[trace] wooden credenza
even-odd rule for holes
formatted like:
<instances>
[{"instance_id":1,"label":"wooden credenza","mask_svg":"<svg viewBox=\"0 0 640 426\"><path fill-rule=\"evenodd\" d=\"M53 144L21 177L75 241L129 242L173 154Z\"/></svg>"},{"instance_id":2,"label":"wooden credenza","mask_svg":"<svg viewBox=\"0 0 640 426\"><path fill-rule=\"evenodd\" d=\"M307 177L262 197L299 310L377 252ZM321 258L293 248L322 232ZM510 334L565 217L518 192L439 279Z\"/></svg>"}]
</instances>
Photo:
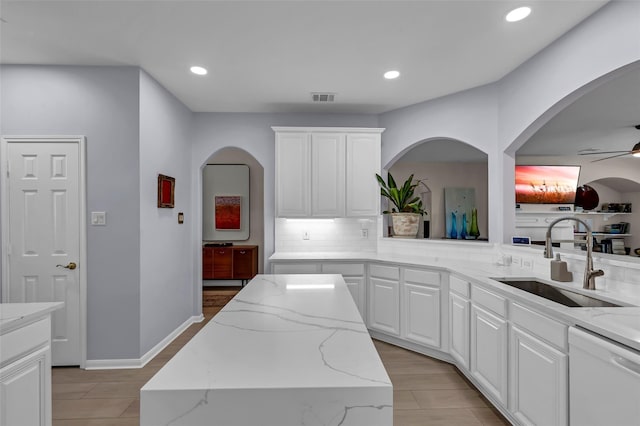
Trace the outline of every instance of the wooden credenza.
<instances>
[{"instance_id":1,"label":"wooden credenza","mask_svg":"<svg viewBox=\"0 0 640 426\"><path fill-rule=\"evenodd\" d=\"M258 272L258 246L250 245L237 245L239 246L215 247L203 247L203 279L210 280L218 279L233 280L251 280Z\"/></svg>"}]
</instances>

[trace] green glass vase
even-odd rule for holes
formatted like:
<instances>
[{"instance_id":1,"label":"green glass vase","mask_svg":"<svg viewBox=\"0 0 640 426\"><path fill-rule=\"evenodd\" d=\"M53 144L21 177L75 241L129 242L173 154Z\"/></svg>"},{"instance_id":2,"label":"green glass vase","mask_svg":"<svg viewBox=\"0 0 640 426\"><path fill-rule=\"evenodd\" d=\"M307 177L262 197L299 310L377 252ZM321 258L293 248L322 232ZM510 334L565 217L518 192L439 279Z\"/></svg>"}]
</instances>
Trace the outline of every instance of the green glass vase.
<instances>
[{"instance_id":1,"label":"green glass vase","mask_svg":"<svg viewBox=\"0 0 640 426\"><path fill-rule=\"evenodd\" d=\"M480 234L478 226L477 217L477 210L478 209L474 208L471 213L471 221L469 230L468 234L473 237L477 239L478 238Z\"/></svg>"}]
</instances>

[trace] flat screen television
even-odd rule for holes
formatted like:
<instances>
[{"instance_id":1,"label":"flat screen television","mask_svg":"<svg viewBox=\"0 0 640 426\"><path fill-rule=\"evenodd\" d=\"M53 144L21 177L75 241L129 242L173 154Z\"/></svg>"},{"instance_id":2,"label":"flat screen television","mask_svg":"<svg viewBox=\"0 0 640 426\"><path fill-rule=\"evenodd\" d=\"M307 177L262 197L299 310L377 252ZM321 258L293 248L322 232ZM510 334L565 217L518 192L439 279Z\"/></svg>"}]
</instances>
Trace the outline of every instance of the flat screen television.
<instances>
[{"instance_id":1,"label":"flat screen television","mask_svg":"<svg viewBox=\"0 0 640 426\"><path fill-rule=\"evenodd\" d=\"M515 165L515 181L516 203L529 204L573 204L575 200L578 181L581 166L539 165Z\"/></svg>"}]
</instances>

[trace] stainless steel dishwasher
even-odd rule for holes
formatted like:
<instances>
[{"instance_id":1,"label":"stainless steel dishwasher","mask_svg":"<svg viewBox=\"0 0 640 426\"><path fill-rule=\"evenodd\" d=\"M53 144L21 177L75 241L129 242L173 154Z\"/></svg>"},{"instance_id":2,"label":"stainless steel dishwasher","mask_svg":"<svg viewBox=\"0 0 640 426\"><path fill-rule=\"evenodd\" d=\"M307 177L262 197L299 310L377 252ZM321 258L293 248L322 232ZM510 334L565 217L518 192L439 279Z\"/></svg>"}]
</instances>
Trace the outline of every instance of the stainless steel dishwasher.
<instances>
[{"instance_id":1,"label":"stainless steel dishwasher","mask_svg":"<svg viewBox=\"0 0 640 426\"><path fill-rule=\"evenodd\" d=\"M614 342L605 338L572 326L569 330L570 424L574 426L602 426L606 425L617 426L640 426L640 352Z\"/></svg>"}]
</instances>

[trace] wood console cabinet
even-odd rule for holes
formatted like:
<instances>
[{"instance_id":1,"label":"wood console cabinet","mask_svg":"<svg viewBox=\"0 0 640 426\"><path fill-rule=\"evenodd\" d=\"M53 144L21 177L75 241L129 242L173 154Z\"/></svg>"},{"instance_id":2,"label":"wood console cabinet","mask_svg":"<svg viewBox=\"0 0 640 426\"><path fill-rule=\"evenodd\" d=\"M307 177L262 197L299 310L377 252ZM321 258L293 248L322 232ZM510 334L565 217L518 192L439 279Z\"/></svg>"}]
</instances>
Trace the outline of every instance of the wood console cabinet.
<instances>
[{"instance_id":1,"label":"wood console cabinet","mask_svg":"<svg viewBox=\"0 0 640 426\"><path fill-rule=\"evenodd\" d=\"M210 280L216 279L237 280L251 280L258 272L258 246L244 245L220 247L203 247L203 279Z\"/></svg>"}]
</instances>

